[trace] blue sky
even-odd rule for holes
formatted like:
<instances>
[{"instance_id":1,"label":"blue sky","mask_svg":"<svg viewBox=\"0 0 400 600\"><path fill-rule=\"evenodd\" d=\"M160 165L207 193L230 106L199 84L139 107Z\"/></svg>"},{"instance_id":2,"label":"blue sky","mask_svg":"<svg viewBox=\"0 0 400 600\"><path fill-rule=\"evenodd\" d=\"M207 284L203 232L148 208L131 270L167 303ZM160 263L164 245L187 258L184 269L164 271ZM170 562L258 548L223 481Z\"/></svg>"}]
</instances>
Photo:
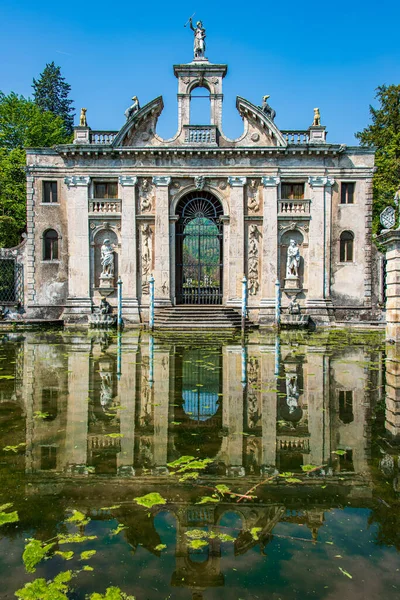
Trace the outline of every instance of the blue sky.
<instances>
[{"instance_id":1,"label":"blue sky","mask_svg":"<svg viewBox=\"0 0 400 600\"><path fill-rule=\"evenodd\" d=\"M311 124L314 106L320 107L323 122L328 128L328 141L355 144L354 133L369 123L369 104L374 102L375 88L381 84L400 84L400 2L394 0L315 2L304 1L268 2L203 1L139 2L93 0L60 2L41 0L0 0L0 57L0 90L7 93L12 90L25 95L31 94L32 78L38 76L47 62L56 61L71 86L76 109L86 106L89 125L94 129L119 129L125 121L123 114L133 95L137 95L142 105L159 95L163 95L165 107L158 124L158 133L166 138L174 135L177 126L176 82L171 65L192 61L192 32L182 26L192 13L203 21L207 34L207 56L211 62L229 64L224 86L224 130L228 137L236 137L242 132L242 121L234 107L237 94L259 105L263 94L271 94L270 103L277 112L276 123L283 129L306 128Z\"/></svg>"}]
</instances>

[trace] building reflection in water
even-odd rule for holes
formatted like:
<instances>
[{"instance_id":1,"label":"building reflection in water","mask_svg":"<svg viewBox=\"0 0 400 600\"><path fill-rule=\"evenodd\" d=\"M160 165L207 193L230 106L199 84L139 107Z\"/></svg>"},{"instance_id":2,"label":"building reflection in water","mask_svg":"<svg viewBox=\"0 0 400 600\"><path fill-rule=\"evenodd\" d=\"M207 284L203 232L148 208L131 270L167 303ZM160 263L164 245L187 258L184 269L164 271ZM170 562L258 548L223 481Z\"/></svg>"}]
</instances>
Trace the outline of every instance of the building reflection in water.
<instances>
[{"instance_id":1,"label":"building reflection in water","mask_svg":"<svg viewBox=\"0 0 400 600\"><path fill-rule=\"evenodd\" d=\"M173 345L148 335L126 332L121 338L95 332L87 337L56 334L51 337L25 334L15 346L15 378L3 393L0 402L10 404L26 422L17 432L26 444L25 473L35 478L38 487L52 475L64 475L61 486L76 480L75 500L79 509L101 518L93 495L88 503L85 485L99 477L109 503L122 502L112 515L127 525L126 538L134 548L139 544L154 550L159 538L153 522L160 510L152 509L152 520L141 525L139 510L131 505L132 492L149 488L145 481L158 477L159 484L179 488L179 497L162 508L176 519L176 568L171 583L189 586L197 598L206 587L223 585L220 540L213 539L204 551L190 549L186 530L196 528L214 529L231 513L237 516L240 531L233 545L238 556L259 543L263 553L278 522L295 522L308 526L316 540L326 511L342 502L362 502L372 497L371 472L371 413L384 396L383 377L384 356L381 349L361 345L342 348L301 344L278 338L254 341L244 348L236 343L215 345L188 339ZM235 485L235 480L249 482L246 488L275 473L300 472L305 464L321 467L303 488L276 485L258 489L258 504L238 504L234 498L213 506L192 504L190 487L171 484L168 463L184 455L214 459L205 477ZM400 433L400 358L391 347L386 358L386 434L396 441ZM389 453L381 459L382 468L390 469L397 486L396 463ZM322 475L326 478L326 494L316 484ZM249 533L255 526L260 533L258 541Z\"/></svg>"}]
</instances>

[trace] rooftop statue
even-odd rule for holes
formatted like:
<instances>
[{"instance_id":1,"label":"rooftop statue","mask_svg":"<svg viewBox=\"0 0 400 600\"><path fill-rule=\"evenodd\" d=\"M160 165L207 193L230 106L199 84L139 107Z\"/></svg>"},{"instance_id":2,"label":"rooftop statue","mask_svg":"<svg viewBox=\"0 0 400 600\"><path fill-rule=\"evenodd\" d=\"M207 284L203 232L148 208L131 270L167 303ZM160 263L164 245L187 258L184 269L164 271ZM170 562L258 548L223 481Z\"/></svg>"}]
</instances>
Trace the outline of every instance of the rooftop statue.
<instances>
[{"instance_id":1,"label":"rooftop statue","mask_svg":"<svg viewBox=\"0 0 400 600\"><path fill-rule=\"evenodd\" d=\"M135 113L139 111L140 107L138 97L136 96L132 96L133 104L126 110L124 114L125 114L127 120Z\"/></svg>"},{"instance_id":2,"label":"rooftop statue","mask_svg":"<svg viewBox=\"0 0 400 600\"><path fill-rule=\"evenodd\" d=\"M206 32L202 25L202 21L198 21L196 24L196 27L193 27L192 19L190 16L189 23L190 27L194 33L194 58L197 59L201 58L205 58L206 43L205 45Z\"/></svg>"},{"instance_id":3,"label":"rooftop statue","mask_svg":"<svg viewBox=\"0 0 400 600\"><path fill-rule=\"evenodd\" d=\"M271 95L264 95L262 104L261 109L273 122L276 115L276 111L269 105L267 101L270 96Z\"/></svg>"},{"instance_id":4,"label":"rooftop statue","mask_svg":"<svg viewBox=\"0 0 400 600\"><path fill-rule=\"evenodd\" d=\"M321 126L321 117L319 108L314 108L314 113L313 126Z\"/></svg>"}]
</instances>

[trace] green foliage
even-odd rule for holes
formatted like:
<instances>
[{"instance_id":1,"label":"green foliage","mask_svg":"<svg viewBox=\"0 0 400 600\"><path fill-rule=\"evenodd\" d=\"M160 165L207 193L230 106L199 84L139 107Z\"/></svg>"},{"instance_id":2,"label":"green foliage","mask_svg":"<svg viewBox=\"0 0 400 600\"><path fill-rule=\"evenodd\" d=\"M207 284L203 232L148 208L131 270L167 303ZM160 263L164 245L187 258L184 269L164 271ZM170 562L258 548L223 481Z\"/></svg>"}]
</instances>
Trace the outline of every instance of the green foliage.
<instances>
[{"instance_id":1,"label":"green foliage","mask_svg":"<svg viewBox=\"0 0 400 600\"><path fill-rule=\"evenodd\" d=\"M74 552L72 551L66 551L64 552L60 551L56 551L55 554L60 556L66 560L70 560L73 558L74 554Z\"/></svg>"},{"instance_id":2,"label":"green foliage","mask_svg":"<svg viewBox=\"0 0 400 600\"><path fill-rule=\"evenodd\" d=\"M71 134L73 130L74 114L73 101L68 98L71 88L62 75L60 67L51 62L45 67L38 80L33 79L34 100L38 107L43 111L49 111L55 115L62 118L67 132Z\"/></svg>"},{"instance_id":3,"label":"green foliage","mask_svg":"<svg viewBox=\"0 0 400 600\"><path fill-rule=\"evenodd\" d=\"M147 508L151 508L156 505L161 505L166 504L166 500L157 492L153 492L143 496L134 498L134 501L138 504Z\"/></svg>"},{"instance_id":4,"label":"green foliage","mask_svg":"<svg viewBox=\"0 0 400 600\"><path fill-rule=\"evenodd\" d=\"M31 537L26 544L22 558L27 572L32 573L36 571L36 566L41 560L45 558L49 551L54 547L55 543L51 543L47 544Z\"/></svg>"},{"instance_id":5,"label":"green foliage","mask_svg":"<svg viewBox=\"0 0 400 600\"><path fill-rule=\"evenodd\" d=\"M257 541L259 540L259 532L263 530L262 529L261 527L253 527L250 531L250 533L254 540Z\"/></svg>"},{"instance_id":6,"label":"green foliage","mask_svg":"<svg viewBox=\"0 0 400 600\"><path fill-rule=\"evenodd\" d=\"M195 549L199 549L208 545L208 542L204 540L200 540L197 539L190 541L189 544L188 544L190 548Z\"/></svg>"},{"instance_id":7,"label":"green foliage","mask_svg":"<svg viewBox=\"0 0 400 600\"><path fill-rule=\"evenodd\" d=\"M73 510L73 514L67 519L66 518L66 522L76 524L74 525L80 526L84 526L88 524L90 520L90 518L86 517L83 513L77 510Z\"/></svg>"},{"instance_id":8,"label":"green foliage","mask_svg":"<svg viewBox=\"0 0 400 600\"><path fill-rule=\"evenodd\" d=\"M20 600L68 600L68 596L66 594L68 591L68 584L73 576L71 571L67 571L59 574L51 581L47 581L43 578L39 578L25 585L24 588L20 589L15 592L15 596Z\"/></svg>"},{"instance_id":9,"label":"green foliage","mask_svg":"<svg viewBox=\"0 0 400 600\"><path fill-rule=\"evenodd\" d=\"M17 511L9 512L10 513L5 512L5 511L13 506L12 503L6 503L8 504L0 505L0 526L9 523L11 523L19 521L19 519Z\"/></svg>"},{"instance_id":10,"label":"green foliage","mask_svg":"<svg viewBox=\"0 0 400 600\"><path fill-rule=\"evenodd\" d=\"M198 505L212 503L217 503L219 502L219 498L207 496L203 496L198 502L195 503Z\"/></svg>"},{"instance_id":11,"label":"green foliage","mask_svg":"<svg viewBox=\"0 0 400 600\"><path fill-rule=\"evenodd\" d=\"M379 215L386 206L393 205L393 197L400 183L400 85L382 85L377 88L375 96L380 104L378 108L370 107L370 112L372 123L362 131L355 134L362 146L376 147L376 165L377 169L373 181L374 200L373 213L373 231L377 232L380 226L379 221Z\"/></svg>"},{"instance_id":12,"label":"green foliage","mask_svg":"<svg viewBox=\"0 0 400 600\"><path fill-rule=\"evenodd\" d=\"M25 151L19 148L9 150L0 147L0 247L12 247L18 245L21 239L21 234L25 228L26 218L25 166L26 160L25 155Z\"/></svg>"},{"instance_id":13,"label":"green foliage","mask_svg":"<svg viewBox=\"0 0 400 600\"><path fill-rule=\"evenodd\" d=\"M12 92L8 96L0 91L0 147L5 148L9 151L18 148L22 149L28 147L50 147L56 144L65 143L69 140L69 135L66 130L63 119L55 115L51 112L41 110L38 105L31 100Z\"/></svg>"},{"instance_id":14,"label":"green foliage","mask_svg":"<svg viewBox=\"0 0 400 600\"><path fill-rule=\"evenodd\" d=\"M129 596L122 592L119 587L108 587L105 594L94 593L90 595L89 600L135 600L134 596Z\"/></svg>"},{"instance_id":15,"label":"green foliage","mask_svg":"<svg viewBox=\"0 0 400 600\"><path fill-rule=\"evenodd\" d=\"M96 550L91 550L87 551L83 551L80 555L80 560L87 560L94 556L97 552Z\"/></svg>"},{"instance_id":16,"label":"green foliage","mask_svg":"<svg viewBox=\"0 0 400 600\"><path fill-rule=\"evenodd\" d=\"M10 445L4 447L3 450L3 451L8 452L12 452L17 453L19 449L25 447L26 445L26 443L20 443L20 444L12 446Z\"/></svg>"},{"instance_id":17,"label":"green foliage","mask_svg":"<svg viewBox=\"0 0 400 600\"><path fill-rule=\"evenodd\" d=\"M120 532L127 528L124 524L118 524L117 528L113 530L110 532L112 536L118 535Z\"/></svg>"},{"instance_id":18,"label":"green foliage","mask_svg":"<svg viewBox=\"0 0 400 600\"><path fill-rule=\"evenodd\" d=\"M301 468L303 471L304 472L309 472L314 470L318 467L316 465L310 464L305 464L307 465L302 465Z\"/></svg>"},{"instance_id":19,"label":"green foliage","mask_svg":"<svg viewBox=\"0 0 400 600\"><path fill-rule=\"evenodd\" d=\"M58 541L61 546L61 544L74 543L82 543L96 539L97 539L97 536L93 535L88 536L76 534L60 534L56 537L58 537Z\"/></svg>"},{"instance_id":20,"label":"green foliage","mask_svg":"<svg viewBox=\"0 0 400 600\"><path fill-rule=\"evenodd\" d=\"M161 551L165 549L166 548L168 547L164 544L158 544L154 549L157 551Z\"/></svg>"}]
</instances>

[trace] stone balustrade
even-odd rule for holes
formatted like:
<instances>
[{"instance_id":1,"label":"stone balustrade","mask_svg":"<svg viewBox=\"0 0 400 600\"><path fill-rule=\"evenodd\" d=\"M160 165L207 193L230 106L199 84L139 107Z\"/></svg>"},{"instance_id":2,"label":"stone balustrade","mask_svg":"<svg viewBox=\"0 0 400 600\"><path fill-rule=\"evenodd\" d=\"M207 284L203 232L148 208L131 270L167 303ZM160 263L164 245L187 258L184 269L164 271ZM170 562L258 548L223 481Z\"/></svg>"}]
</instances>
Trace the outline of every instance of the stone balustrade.
<instances>
[{"instance_id":1,"label":"stone balustrade","mask_svg":"<svg viewBox=\"0 0 400 600\"><path fill-rule=\"evenodd\" d=\"M310 140L309 131L307 130L282 130L281 132L284 137L289 144L308 144Z\"/></svg>"},{"instance_id":2,"label":"stone balustrade","mask_svg":"<svg viewBox=\"0 0 400 600\"><path fill-rule=\"evenodd\" d=\"M119 214L121 213L121 199L89 199L89 213L92 215Z\"/></svg>"},{"instance_id":3,"label":"stone balustrade","mask_svg":"<svg viewBox=\"0 0 400 600\"><path fill-rule=\"evenodd\" d=\"M88 444L89 450L97 449L108 448L120 449L120 445L121 441L120 438L112 438L105 435L100 434L98 435L88 435Z\"/></svg>"},{"instance_id":4,"label":"stone balustrade","mask_svg":"<svg viewBox=\"0 0 400 600\"><path fill-rule=\"evenodd\" d=\"M184 126L185 136L185 143L198 144L211 144L216 145L217 141L217 133L215 125L205 126L199 126L190 125Z\"/></svg>"},{"instance_id":5,"label":"stone balustrade","mask_svg":"<svg viewBox=\"0 0 400 600\"><path fill-rule=\"evenodd\" d=\"M98 145L107 145L111 144L118 133L118 131L91 131L90 138L90 143Z\"/></svg>"},{"instance_id":6,"label":"stone balustrade","mask_svg":"<svg viewBox=\"0 0 400 600\"><path fill-rule=\"evenodd\" d=\"M278 199L278 217L282 217L286 216L290 217L297 216L310 216L310 199L304 199L294 200Z\"/></svg>"},{"instance_id":7,"label":"stone balustrade","mask_svg":"<svg viewBox=\"0 0 400 600\"><path fill-rule=\"evenodd\" d=\"M308 438L304 439L299 439L289 437L285 438L281 438L277 440L277 450L289 452L298 452L307 453L310 451L309 440Z\"/></svg>"}]
</instances>

